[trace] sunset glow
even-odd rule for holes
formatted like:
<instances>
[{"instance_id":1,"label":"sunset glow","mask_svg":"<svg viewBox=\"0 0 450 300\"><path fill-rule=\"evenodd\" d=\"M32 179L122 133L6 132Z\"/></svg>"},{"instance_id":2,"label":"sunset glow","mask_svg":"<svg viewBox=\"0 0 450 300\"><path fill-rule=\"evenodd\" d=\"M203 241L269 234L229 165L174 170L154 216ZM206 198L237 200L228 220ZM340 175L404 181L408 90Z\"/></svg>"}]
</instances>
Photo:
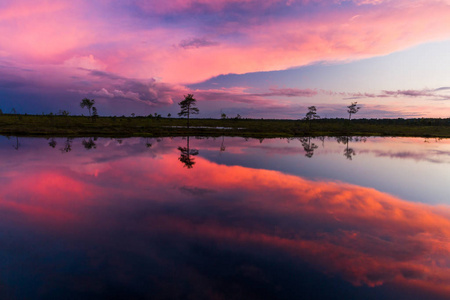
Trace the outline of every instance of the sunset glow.
<instances>
[{"instance_id":1,"label":"sunset glow","mask_svg":"<svg viewBox=\"0 0 450 300\"><path fill-rule=\"evenodd\" d=\"M449 93L450 3L442 0L340 1L273 0L269 1L243 0L225 1L221 0L113 1L83 1L5 0L0 5L0 84L1 110L8 112L13 108L21 113L47 113L65 109L74 114L82 114L78 104L83 97L95 97L100 115L176 113L176 105L186 93L193 93L199 101L200 117L220 117L220 110L232 115L238 113L244 117L300 118L308 105L316 105L323 117L345 117L345 106L355 99L364 107L358 117L450 117Z\"/></svg>"}]
</instances>

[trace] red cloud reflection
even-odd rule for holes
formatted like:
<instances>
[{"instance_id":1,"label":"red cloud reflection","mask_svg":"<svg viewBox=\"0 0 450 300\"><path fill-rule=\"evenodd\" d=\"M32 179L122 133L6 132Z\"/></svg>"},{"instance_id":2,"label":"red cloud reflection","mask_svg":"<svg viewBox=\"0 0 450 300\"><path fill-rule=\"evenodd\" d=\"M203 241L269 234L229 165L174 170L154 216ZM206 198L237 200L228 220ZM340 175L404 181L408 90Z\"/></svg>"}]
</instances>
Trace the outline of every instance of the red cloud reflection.
<instances>
[{"instance_id":1,"label":"red cloud reflection","mask_svg":"<svg viewBox=\"0 0 450 300\"><path fill-rule=\"evenodd\" d=\"M21 209L20 213L27 216L44 215L56 222L65 222L64 218L72 216L88 225L93 214L84 215L82 211L89 210L88 203L96 202L96 207L108 211L117 203L114 199L127 203L128 210L136 204L136 211L145 203L150 206L172 204L179 213L152 215L146 218L141 230L162 232L168 235L176 233L189 239L214 241L219 244L236 245L258 249L268 249L281 252L294 258L308 261L319 270L331 275L338 275L356 285L376 286L388 283L431 290L440 294L450 293L450 214L448 208L408 202L372 189L336 182L312 181L272 171L233 166L218 165L198 157L196 167L191 170L184 169L173 154L157 159L151 159L147 157L135 157L97 164L98 176L86 178L80 171L62 175L55 171L51 173L36 171L20 181L12 179L12 192L2 192L0 202L2 211L8 204L22 206L24 198L31 197L27 207L34 209ZM204 212L200 223L191 211ZM45 183L56 187L57 193L50 192ZM65 195L72 195L65 201L59 201ZM33 217L37 224L43 218ZM100 197L109 201L97 201ZM133 200L150 198L148 201ZM33 183L38 176L41 180Z\"/></svg>"},{"instance_id":2,"label":"red cloud reflection","mask_svg":"<svg viewBox=\"0 0 450 300\"><path fill-rule=\"evenodd\" d=\"M169 186L162 178L176 178L183 186L188 186L193 190L214 190L215 194L205 194L209 197L225 197L234 200L217 203L222 211L239 210L237 214L242 220L229 223L211 217L204 224L192 223L185 219L171 219L163 222L169 229L189 235L211 238L221 242L246 243L283 250L295 256L300 256L319 266L327 273L339 274L356 285L366 284L370 286L376 286L388 282L418 286L444 293L450 292L447 284L450 280L450 263L449 259L450 241L450 221L448 208L440 208L418 203L411 203L371 189L335 182L316 182L272 171L217 165L199 158L195 169L191 172L177 168L162 166L158 169L164 173L157 176L150 175L146 182ZM254 214L261 216L294 222L298 219L307 224L306 229L297 226L292 227L280 224L270 226L263 222L253 223L247 227L245 219ZM218 201L209 199L214 203Z\"/></svg>"}]
</instances>

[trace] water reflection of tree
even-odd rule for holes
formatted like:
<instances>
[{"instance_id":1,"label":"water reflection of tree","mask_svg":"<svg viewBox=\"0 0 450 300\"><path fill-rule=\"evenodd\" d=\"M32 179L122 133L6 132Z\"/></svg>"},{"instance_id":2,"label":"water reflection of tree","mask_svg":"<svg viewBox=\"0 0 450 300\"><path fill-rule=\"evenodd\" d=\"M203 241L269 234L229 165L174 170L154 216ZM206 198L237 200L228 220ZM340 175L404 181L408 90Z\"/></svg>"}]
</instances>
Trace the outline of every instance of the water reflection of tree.
<instances>
[{"instance_id":1,"label":"water reflection of tree","mask_svg":"<svg viewBox=\"0 0 450 300\"><path fill-rule=\"evenodd\" d=\"M350 141L354 140L353 139L353 137L349 136L341 136L336 138L337 142L346 145L346 147L344 150L344 155L348 160L352 160L352 157L356 155L356 153L353 148L350 148L349 145Z\"/></svg>"},{"instance_id":2,"label":"water reflection of tree","mask_svg":"<svg viewBox=\"0 0 450 300\"><path fill-rule=\"evenodd\" d=\"M16 143L11 146L16 150L20 150L19 149L21 145L19 142L18 136L16 136ZM9 141L11 139L10 136L6 136L6 137Z\"/></svg>"},{"instance_id":3,"label":"water reflection of tree","mask_svg":"<svg viewBox=\"0 0 450 300\"><path fill-rule=\"evenodd\" d=\"M226 149L225 145L224 144L224 137L226 136L222 136L222 140L220 148L220 153L224 152Z\"/></svg>"},{"instance_id":4,"label":"water reflection of tree","mask_svg":"<svg viewBox=\"0 0 450 300\"><path fill-rule=\"evenodd\" d=\"M314 154L314 150L318 148L318 147L315 143L311 143L311 137L305 137L300 139L301 142L305 152L305 156L309 158L311 158Z\"/></svg>"},{"instance_id":5,"label":"water reflection of tree","mask_svg":"<svg viewBox=\"0 0 450 300\"><path fill-rule=\"evenodd\" d=\"M52 138L49 143L48 143L50 147L55 148L57 144L57 142L53 139L55 138Z\"/></svg>"},{"instance_id":6,"label":"water reflection of tree","mask_svg":"<svg viewBox=\"0 0 450 300\"><path fill-rule=\"evenodd\" d=\"M199 151L196 149L190 149L190 140L189 136L187 136L187 140L186 147L178 147L178 149L181 153L180 152L180 156L178 159L185 165L183 166L189 169L193 168L194 163L195 165L194 157L191 156L195 156L199 154Z\"/></svg>"},{"instance_id":7,"label":"water reflection of tree","mask_svg":"<svg viewBox=\"0 0 450 300\"><path fill-rule=\"evenodd\" d=\"M83 139L82 143L85 149L89 150L92 149L96 149L96 147L95 140L96 142L97 138L89 138L89 140Z\"/></svg>"},{"instance_id":8,"label":"water reflection of tree","mask_svg":"<svg viewBox=\"0 0 450 300\"><path fill-rule=\"evenodd\" d=\"M152 142L151 144L148 138L146 138L146 144L145 142L146 148L151 148L152 146Z\"/></svg>"},{"instance_id":9,"label":"water reflection of tree","mask_svg":"<svg viewBox=\"0 0 450 300\"><path fill-rule=\"evenodd\" d=\"M64 144L64 147L59 150L63 153L67 153L71 151L72 149L72 143L73 139L71 138L67 138Z\"/></svg>"},{"instance_id":10,"label":"water reflection of tree","mask_svg":"<svg viewBox=\"0 0 450 300\"><path fill-rule=\"evenodd\" d=\"M352 148L349 145L351 141L354 142L366 142L367 138L365 137L358 137L344 136L340 136L342 137L337 137L336 139L338 143L341 143L346 145L346 147L344 150L344 155L348 160L352 160L353 156L357 155L356 154L356 151Z\"/></svg>"},{"instance_id":11,"label":"water reflection of tree","mask_svg":"<svg viewBox=\"0 0 450 300\"><path fill-rule=\"evenodd\" d=\"M19 140L17 135L16 137L16 143L17 144L13 145L13 147L15 150L19 150L20 146Z\"/></svg>"},{"instance_id":12,"label":"water reflection of tree","mask_svg":"<svg viewBox=\"0 0 450 300\"><path fill-rule=\"evenodd\" d=\"M321 136L317 138L319 138L319 139L322 143L322 148L326 147L324 146L325 136Z\"/></svg>"}]
</instances>

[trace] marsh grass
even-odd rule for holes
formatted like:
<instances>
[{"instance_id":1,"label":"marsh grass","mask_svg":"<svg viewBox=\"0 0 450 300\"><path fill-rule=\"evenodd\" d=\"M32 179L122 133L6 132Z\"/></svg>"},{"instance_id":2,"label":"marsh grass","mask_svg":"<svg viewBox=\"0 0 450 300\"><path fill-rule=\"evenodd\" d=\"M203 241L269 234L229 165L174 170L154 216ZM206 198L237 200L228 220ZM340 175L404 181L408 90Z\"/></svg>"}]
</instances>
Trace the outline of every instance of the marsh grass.
<instances>
[{"instance_id":1,"label":"marsh grass","mask_svg":"<svg viewBox=\"0 0 450 300\"><path fill-rule=\"evenodd\" d=\"M100 117L94 118L82 116L34 115L4 114L0 116L0 134L4 135L25 136L59 136L82 137L86 136L125 137L140 136L144 137L167 136L183 136L187 135L206 136L231 136L254 137L260 138L273 137L330 136L351 135L374 136L405 136L428 137L450 137L450 119L355 119L350 121L346 119L325 119L313 120L310 127L309 121L299 120L253 119L190 119L190 130L186 126L186 119L178 118L146 117Z\"/></svg>"}]
</instances>

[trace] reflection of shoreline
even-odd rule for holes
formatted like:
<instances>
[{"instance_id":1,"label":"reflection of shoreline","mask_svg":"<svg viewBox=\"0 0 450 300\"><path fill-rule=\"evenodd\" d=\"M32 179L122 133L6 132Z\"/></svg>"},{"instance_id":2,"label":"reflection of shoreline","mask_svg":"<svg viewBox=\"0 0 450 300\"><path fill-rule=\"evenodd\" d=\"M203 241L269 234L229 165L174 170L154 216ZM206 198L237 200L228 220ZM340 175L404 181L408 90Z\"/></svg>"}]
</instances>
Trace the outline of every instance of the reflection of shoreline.
<instances>
[{"instance_id":1,"label":"reflection of shoreline","mask_svg":"<svg viewBox=\"0 0 450 300\"><path fill-rule=\"evenodd\" d=\"M161 159L127 157L116 161L94 164L98 171L95 176L86 177L82 169L65 174L62 170L46 171L46 165L14 178L8 189L4 187L0 202L1 209L12 212L9 218L15 224L27 224L22 220L33 220L33 226L55 228L64 239L87 236L88 242L106 252L114 251L140 254L155 251L150 242L161 243L158 237L164 236L166 240L174 240L183 249L197 245L215 245L253 254L260 253L262 249L268 249L287 259L306 261L326 274L336 275L356 285L380 286L386 283L420 287L444 294L449 292L450 268L448 261L450 246L450 211L423 204L410 203L371 189L340 183L311 181L277 172L234 166L218 165L199 157L200 163L193 172L185 172L175 166L177 155L172 151ZM117 235L110 232L121 232L127 228L127 236L122 237L125 241L117 245ZM205 258L193 255L192 261L182 261L195 269L195 261ZM150 240L144 245L137 242L143 235ZM138 245L145 248L128 248L122 245ZM84 213L88 207L95 207L89 214ZM102 236L102 243L96 241L95 236ZM121 187L107 188L119 183ZM75 234L69 228L77 228Z\"/></svg>"}]
</instances>

